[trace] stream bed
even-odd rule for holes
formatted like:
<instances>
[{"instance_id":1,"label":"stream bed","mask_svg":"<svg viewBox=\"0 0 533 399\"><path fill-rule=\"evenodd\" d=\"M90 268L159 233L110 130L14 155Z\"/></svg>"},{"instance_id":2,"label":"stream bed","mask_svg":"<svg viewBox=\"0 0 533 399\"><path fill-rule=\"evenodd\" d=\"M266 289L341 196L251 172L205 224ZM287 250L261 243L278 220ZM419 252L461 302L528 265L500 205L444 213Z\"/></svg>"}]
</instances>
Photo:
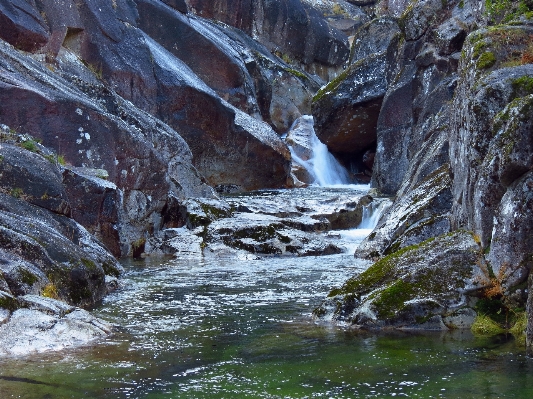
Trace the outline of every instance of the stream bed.
<instances>
[{"instance_id":1,"label":"stream bed","mask_svg":"<svg viewBox=\"0 0 533 399\"><path fill-rule=\"evenodd\" d=\"M414 332L372 333L316 323L310 313L325 297L331 288L340 285L350 276L367 268L370 262L352 258L353 248L368 232L354 230L336 232L344 241L346 253L318 257L182 258L151 258L124 261L126 273L122 281L122 288L108 296L93 314L116 325L118 331L106 340L89 347L20 359L0 359L0 398L278 398L371 398L376 397L443 398L533 398L533 362L509 335L486 338L475 337L468 331L429 333Z\"/></svg>"}]
</instances>

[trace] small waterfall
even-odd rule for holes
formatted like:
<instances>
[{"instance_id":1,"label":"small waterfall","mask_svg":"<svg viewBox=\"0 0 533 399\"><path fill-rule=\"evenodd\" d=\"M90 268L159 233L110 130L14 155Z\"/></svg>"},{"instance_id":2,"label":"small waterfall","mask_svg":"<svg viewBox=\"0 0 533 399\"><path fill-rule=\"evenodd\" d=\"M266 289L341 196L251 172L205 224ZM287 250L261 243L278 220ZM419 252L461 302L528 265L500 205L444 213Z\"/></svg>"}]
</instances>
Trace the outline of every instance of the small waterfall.
<instances>
[{"instance_id":1,"label":"small waterfall","mask_svg":"<svg viewBox=\"0 0 533 399\"><path fill-rule=\"evenodd\" d=\"M300 166L305 169L311 179L310 183L323 186L346 185L350 183L349 173L335 158L328 150L326 145L319 140L314 130L313 116L304 116L295 121L288 134L287 138L293 161Z\"/></svg>"},{"instance_id":2,"label":"small waterfall","mask_svg":"<svg viewBox=\"0 0 533 399\"><path fill-rule=\"evenodd\" d=\"M374 202L372 202L368 205L363 207L362 221L357 228L359 230L370 230L369 232L375 228L381 216L384 212L390 205L390 201L382 201L377 204Z\"/></svg>"}]
</instances>

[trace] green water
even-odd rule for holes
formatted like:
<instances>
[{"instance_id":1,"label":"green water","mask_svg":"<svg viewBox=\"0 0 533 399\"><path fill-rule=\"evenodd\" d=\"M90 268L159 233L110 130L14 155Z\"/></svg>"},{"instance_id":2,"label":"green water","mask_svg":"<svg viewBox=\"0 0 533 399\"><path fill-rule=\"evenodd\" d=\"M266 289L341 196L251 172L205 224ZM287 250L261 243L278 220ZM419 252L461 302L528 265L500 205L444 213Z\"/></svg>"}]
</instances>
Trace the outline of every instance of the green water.
<instances>
[{"instance_id":1,"label":"green water","mask_svg":"<svg viewBox=\"0 0 533 399\"><path fill-rule=\"evenodd\" d=\"M409 397L414 398L533 398L533 363L510 337L503 336L487 339L475 338L468 332L421 334L406 333L374 334L317 324L311 320L310 313L331 287L342 283L346 277L367 266L347 254L315 258L209 261L191 260L146 260L126 264L127 274L124 279L124 288L109 296L97 311L97 315L119 326L117 333L106 341L86 348L16 360L0 360L0 398L327 398Z\"/></svg>"}]
</instances>

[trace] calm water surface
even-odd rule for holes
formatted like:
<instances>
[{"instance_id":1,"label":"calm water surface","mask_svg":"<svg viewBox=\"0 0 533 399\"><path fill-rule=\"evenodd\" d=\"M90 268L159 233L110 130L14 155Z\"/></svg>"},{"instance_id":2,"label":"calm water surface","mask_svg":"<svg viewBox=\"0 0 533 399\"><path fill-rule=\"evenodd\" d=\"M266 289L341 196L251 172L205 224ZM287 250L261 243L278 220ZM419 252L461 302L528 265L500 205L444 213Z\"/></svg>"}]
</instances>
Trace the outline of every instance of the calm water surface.
<instances>
[{"instance_id":1,"label":"calm water surface","mask_svg":"<svg viewBox=\"0 0 533 399\"><path fill-rule=\"evenodd\" d=\"M0 360L0 398L322 398L371 398L375 397L448 398L533 398L533 361L526 358L522 349L515 346L511 337L475 338L467 332L448 334L371 334L314 324L309 313L325 296L331 287L340 285L347 277L369 266L348 254L331 256L286 259L270 258L259 260L144 260L127 263L123 289L109 296L97 311L97 315L119 326L119 332L106 341L94 346L52 355L42 355L11 361Z\"/></svg>"}]
</instances>

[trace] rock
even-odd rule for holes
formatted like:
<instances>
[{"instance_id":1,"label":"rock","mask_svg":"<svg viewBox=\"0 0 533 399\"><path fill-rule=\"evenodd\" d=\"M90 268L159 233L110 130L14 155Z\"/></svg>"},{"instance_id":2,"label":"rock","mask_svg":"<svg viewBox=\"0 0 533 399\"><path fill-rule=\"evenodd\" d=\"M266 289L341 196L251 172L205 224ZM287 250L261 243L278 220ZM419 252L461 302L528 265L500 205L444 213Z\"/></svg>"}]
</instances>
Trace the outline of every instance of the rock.
<instances>
[{"instance_id":1,"label":"rock","mask_svg":"<svg viewBox=\"0 0 533 399\"><path fill-rule=\"evenodd\" d=\"M34 1L16 0L11 1L2 1L0 4L0 38L6 41L15 47L30 52L38 50L46 44L49 38L49 33L46 24L36 8Z\"/></svg>"},{"instance_id":2,"label":"rock","mask_svg":"<svg viewBox=\"0 0 533 399\"><path fill-rule=\"evenodd\" d=\"M62 317L71 312L75 310L75 307L69 305L61 301L37 295L25 295L18 298L21 308L26 308L32 310L37 310L40 312L51 315L56 315Z\"/></svg>"},{"instance_id":3,"label":"rock","mask_svg":"<svg viewBox=\"0 0 533 399\"><path fill-rule=\"evenodd\" d=\"M56 151L67 162L75 166L106 170L109 180L123 192L123 203L127 208L119 235L120 239L120 255L127 255L131 250L131 243L144 236L147 231L157 230L159 221L170 191L182 198L188 196L213 196L212 189L203 184L198 173L191 164L192 155L186 143L169 127L125 101L94 80L90 71L77 59L61 53L61 66L64 70L64 76L70 78L73 72L87 80L75 80L76 84L60 77L26 56L15 52L4 45L0 47L4 55L2 59L4 68L14 68L25 73L12 74L2 84L0 114L5 122L28 132ZM110 238L106 243L117 255L116 233L112 228L114 216L110 215L109 224L101 226L101 237ZM34 74L43 74L48 78L41 80L27 79ZM52 103L41 93L46 93L57 102ZM87 227L94 231L94 218ZM56 111L52 113L45 111L52 105Z\"/></svg>"},{"instance_id":4,"label":"rock","mask_svg":"<svg viewBox=\"0 0 533 399\"><path fill-rule=\"evenodd\" d=\"M355 253L355 257L374 258L387 253L393 253L408 243L417 244L432 236L438 235L449 231L449 223L447 217L441 217L450 211L451 193L450 194L451 181L449 173L449 166L445 164L428 175L412 188L403 192L402 196L398 196L382 218L372 233L360 244Z\"/></svg>"},{"instance_id":5,"label":"rock","mask_svg":"<svg viewBox=\"0 0 533 399\"><path fill-rule=\"evenodd\" d=\"M0 342L0 354L4 356L23 356L50 351L55 351L89 344L95 340L108 336L113 329L110 325L98 319L81 309L76 309L64 314L47 314L35 309L19 309L14 312L7 323L0 325L0 334L3 338ZM55 306L56 302L48 306ZM54 300L45 299L49 302Z\"/></svg>"},{"instance_id":6,"label":"rock","mask_svg":"<svg viewBox=\"0 0 533 399\"><path fill-rule=\"evenodd\" d=\"M418 39L425 34L427 30L436 18L446 3L444 3L440 0L412 0L410 6L412 7L407 7L401 17L400 23L405 33L405 39L409 41Z\"/></svg>"},{"instance_id":7,"label":"rock","mask_svg":"<svg viewBox=\"0 0 533 399\"><path fill-rule=\"evenodd\" d=\"M186 14L188 10L187 5L185 0L163 0L164 3L178 11L182 13Z\"/></svg>"},{"instance_id":8,"label":"rock","mask_svg":"<svg viewBox=\"0 0 533 399\"><path fill-rule=\"evenodd\" d=\"M2 168L0 174L0 191L22 198L26 201L59 214L70 216L71 210L67 195L62 182L60 169L51 155L47 159L35 152L23 148L26 147L38 151L38 144L30 138L18 144L22 147L14 145L4 144L0 147L0 164Z\"/></svg>"},{"instance_id":9,"label":"rock","mask_svg":"<svg viewBox=\"0 0 533 399\"><path fill-rule=\"evenodd\" d=\"M370 56L352 65L342 74L319 91L313 99L313 115L315 122L315 130L318 137L328 148L333 154L352 154L364 151L374 144L376 140L375 130L383 98L387 89L386 56L382 53Z\"/></svg>"},{"instance_id":10,"label":"rock","mask_svg":"<svg viewBox=\"0 0 533 399\"><path fill-rule=\"evenodd\" d=\"M373 54L387 52L391 45L396 45L397 36L400 34L400 29L396 21L390 18L385 18L376 18L365 24L356 32L351 49L350 58L350 62L354 63L367 57Z\"/></svg>"},{"instance_id":11,"label":"rock","mask_svg":"<svg viewBox=\"0 0 533 399\"><path fill-rule=\"evenodd\" d=\"M446 326L451 329L470 329L473 324L475 319L477 315L473 309L469 308L464 308L456 311L443 318L443 321Z\"/></svg>"},{"instance_id":12,"label":"rock","mask_svg":"<svg viewBox=\"0 0 533 399\"><path fill-rule=\"evenodd\" d=\"M319 12L309 5L296 0L269 1L263 0L249 0L236 4L230 1L222 1L188 0L190 10L205 18L219 20L241 29L267 47L270 51L302 63L313 68L313 64L338 67L345 62L349 54L348 41L346 36L336 29L330 27Z\"/></svg>"},{"instance_id":13,"label":"rock","mask_svg":"<svg viewBox=\"0 0 533 399\"><path fill-rule=\"evenodd\" d=\"M0 255L2 259L1 268L7 272L8 276L7 282L12 281L10 288L19 294L30 293L42 293L45 283L55 295L69 303L81 306L91 306L100 301L106 292L105 281L105 274L118 276L122 272L122 268L114 258L81 226L69 218L32 205L8 195L0 194L0 218L1 222L0 235L1 248ZM19 276L10 281L9 276Z\"/></svg>"},{"instance_id":14,"label":"rock","mask_svg":"<svg viewBox=\"0 0 533 399\"><path fill-rule=\"evenodd\" d=\"M533 174L530 170L509 187L501 200L499 208L496 212L489 253L487 259L490 263L493 273L502 285L504 298L510 306L523 306L527 300L526 284L529 273L532 268L533 254L532 230L533 222Z\"/></svg>"},{"instance_id":15,"label":"rock","mask_svg":"<svg viewBox=\"0 0 533 399\"><path fill-rule=\"evenodd\" d=\"M119 257L121 254L119 224L125 218L122 214L123 194L114 184L104 179L106 171L84 168L71 167L64 170L63 175L63 182L72 210L72 218L83 226L99 240L114 256ZM100 177L94 176L94 172L100 173Z\"/></svg>"},{"instance_id":16,"label":"rock","mask_svg":"<svg viewBox=\"0 0 533 399\"><path fill-rule=\"evenodd\" d=\"M343 287L333 290L323 305L313 312L317 317L329 317L365 328L399 328L446 329L443 319L449 321L448 317L453 315L462 308L470 306L471 301L469 297L482 288L476 281L476 276L482 273L479 264L484 261L481 250L471 234L463 232L455 232L450 234L429 239L420 244L405 248L378 261L363 273L348 280ZM328 314L334 308L333 315Z\"/></svg>"},{"instance_id":17,"label":"rock","mask_svg":"<svg viewBox=\"0 0 533 399\"><path fill-rule=\"evenodd\" d=\"M308 233L301 230L316 231L320 225L325 226L313 219L281 219L273 216L244 213L238 214L230 220L224 219L212 223L208 228L206 234L206 243L213 243L221 242L232 248L244 250L255 254L272 255L313 256L340 253L342 249L321 239L319 235L312 233ZM297 227L297 230L289 227Z\"/></svg>"},{"instance_id":18,"label":"rock","mask_svg":"<svg viewBox=\"0 0 533 399\"><path fill-rule=\"evenodd\" d=\"M487 247L492 235L493 217L507 186L511 183L509 178L504 177L505 185L500 182L500 177L493 173L494 168L499 166L501 156L496 143L503 139L495 134L504 120L499 119L498 128L494 129L496 116L515 98L525 96L532 91L515 90L520 86L519 82L528 80L527 76L533 73L531 64L499 69L500 63L513 57L513 52L525 51L523 39L530 29L513 26L502 26L490 34L484 30L470 34L465 45L465 57L460 66L462 79L452 106L456 111L451 118L450 155L453 160L451 167L455 177L453 188L454 201L452 222L454 226L469 226L480 236L483 247ZM495 58L493 64L480 63L485 54L493 54ZM506 46L499 46L500 34L509 35L510 39ZM465 93L469 93L467 98L463 97ZM489 153L492 144L494 150Z\"/></svg>"},{"instance_id":19,"label":"rock","mask_svg":"<svg viewBox=\"0 0 533 399\"><path fill-rule=\"evenodd\" d=\"M528 295L527 302L527 317L526 340L526 349L529 356L533 356L533 299L533 295ZM529 273L529 276L527 284L527 288L528 292L533 292L533 273Z\"/></svg>"}]
</instances>

